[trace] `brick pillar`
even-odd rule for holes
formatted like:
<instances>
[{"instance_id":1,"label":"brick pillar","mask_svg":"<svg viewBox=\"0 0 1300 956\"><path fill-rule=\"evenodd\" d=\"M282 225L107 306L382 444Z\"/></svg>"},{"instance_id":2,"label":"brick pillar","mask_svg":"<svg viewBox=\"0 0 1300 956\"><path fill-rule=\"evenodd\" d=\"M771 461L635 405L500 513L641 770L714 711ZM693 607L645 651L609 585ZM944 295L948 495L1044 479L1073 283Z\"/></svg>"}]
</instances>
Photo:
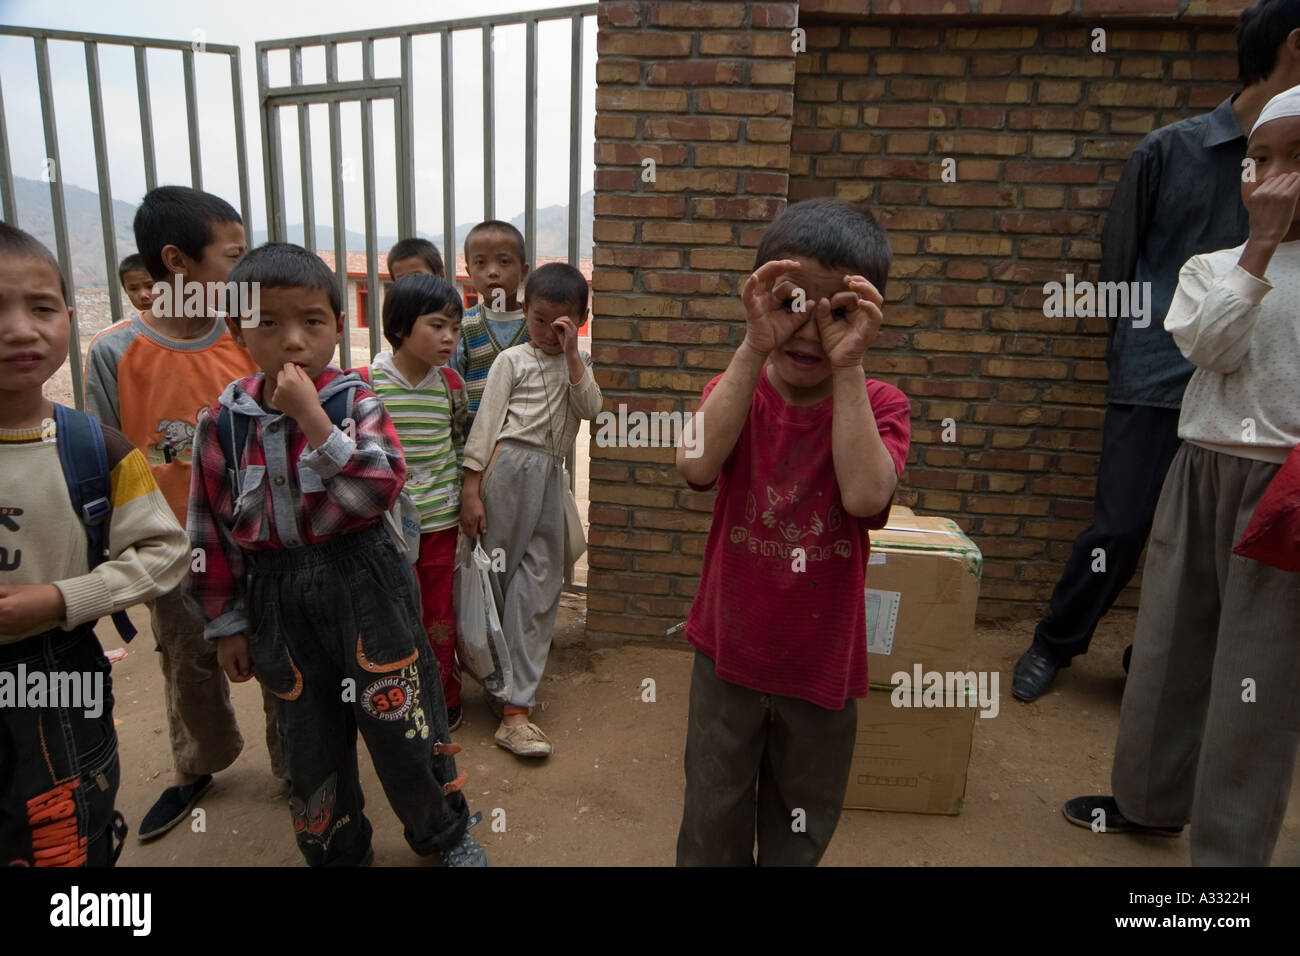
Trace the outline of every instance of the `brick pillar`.
<instances>
[{"instance_id":1,"label":"brick pillar","mask_svg":"<svg viewBox=\"0 0 1300 956\"><path fill-rule=\"evenodd\" d=\"M618 2L599 3L595 146L594 303L593 356L607 411L693 411L703 386L725 367L743 335L743 313L738 296L764 225L784 208L787 190L795 69L791 30L796 25L797 3L702 2ZM676 473L673 448L599 447L593 426L587 628L590 633L655 637L686 617L696 585L714 495L691 492Z\"/></svg>"}]
</instances>

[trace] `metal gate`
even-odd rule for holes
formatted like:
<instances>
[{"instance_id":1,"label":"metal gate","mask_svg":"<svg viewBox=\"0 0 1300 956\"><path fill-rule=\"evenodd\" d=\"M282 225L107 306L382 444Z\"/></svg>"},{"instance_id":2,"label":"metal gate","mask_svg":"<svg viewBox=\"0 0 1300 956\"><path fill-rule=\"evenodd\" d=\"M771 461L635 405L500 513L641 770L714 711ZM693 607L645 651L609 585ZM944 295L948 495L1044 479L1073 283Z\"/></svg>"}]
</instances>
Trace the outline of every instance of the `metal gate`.
<instances>
[{"instance_id":1,"label":"metal gate","mask_svg":"<svg viewBox=\"0 0 1300 956\"><path fill-rule=\"evenodd\" d=\"M484 218L494 218L496 182L494 30L519 24L525 27L524 236L531 266L536 259L537 163L538 26L542 21L570 21L570 98L569 109L568 258L571 265L579 264L583 37L585 19L596 15L595 3L521 13L467 18L406 26L257 42L256 46L268 216L268 235L272 240L286 241L287 199L284 182L287 158L282 147L280 110L297 109L297 163L305 245L314 250L316 214L310 151L313 133L309 112L310 104L328 103L334 255L341 295L347 302L346 254L339 105L348 102L360 102L367 290L371 316L377 314L379 295L375 216L374 103L391 101L394 115L396 201L399 231L404 238L417 235L415 154L412 120L420 94L413 81L413 38L436 35L440 44L439 110L441 123L442 250L453 268L456 260L455 157L453 146L453 33L479 32L482 48ZM375 43L394 39L399 46L397 77L375 77ZM360 44L362 65L360 80L339 80L338 51L343 44ZM303 82L303 57L306 52L324 52L325 83ZM277 53L288 53L289 82L272 85L268 58ZM349 359L351 316L347 319L341 344L341 358ZM378 323L369 321L371 356L380 349Z\"/></svg>"},{"instance_id":2,"label":"metal gate","mask_svg":"<svg viewBox=\"0 0 1300 956\"><path fill-rule=\"evenodd\" d=\"M240 213L248 225L251 209L244 129L244 113L239 49L235 46L209 44L198 38L190 42L18 27L0 26L0 37L30 38L35 60L45 154L41 178L48 181L56 254L69 290L69 305L75 307L75 287L66 211L63 170L56 120L49 50L50 42L68 41L84 46L86 85L95 160L106 281L113 322L122 318L121 290L117 281L118 261L99 58L102 46L124 46L133 50L141 136L140 151L147 191L157 186L156 159L147 53L152 50L181 52L191 186L202 189L202 166L199 135L199 100L196 89L195 62L198 56L223 56L229 58ZM2 92L0 92L0 179L4 221L20 226L15 194L14 167ZM69 346L74 401L78 408L84 408L82 363L79 330L73 322ZM0 91L5 81L0 69Z\"/></svg>"}]
</instances>

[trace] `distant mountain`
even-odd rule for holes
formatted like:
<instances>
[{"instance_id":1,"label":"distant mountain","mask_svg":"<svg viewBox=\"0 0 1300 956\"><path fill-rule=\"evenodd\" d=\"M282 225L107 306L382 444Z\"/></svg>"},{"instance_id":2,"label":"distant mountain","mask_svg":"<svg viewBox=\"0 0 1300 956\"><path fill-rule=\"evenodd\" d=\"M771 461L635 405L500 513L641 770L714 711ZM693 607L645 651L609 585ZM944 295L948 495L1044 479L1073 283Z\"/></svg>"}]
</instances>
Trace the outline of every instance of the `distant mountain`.
<instances>
[{"instance_id":1,"label":"distant mountain","mask_svg":"<svg viewBox=\"0 0 1300 956\"><path fill-rule=\"evenodd\" d=\"M72 282L79 287L105 287L110 279L106 274L98 193L65 183L63 189L72 267ZM14 176L15 198L19 227L32 234L52 251L56 251L56 247L50 198L50 184ZM118 260L136 251L132 225L136 207L124 201L114 200L112 206ZM110 280L116 282L116 266Z\"/></svg>"},{"instance_id":2,"label":"distant mountain","mask_svg":"<svg viewBox=\"0 0 1300 956\"><path fill-rule=\"evenodd\" d=\"M115 267L111 274L106 274L98 196L96 192L66 183L63 187L74 286L103 288L117 281ZM53 251L56 247L48 183L14 176L18 224ZM535 257L562 257L567 255L568 210L566 205L553 205L537 210ZM132 225L136 209L134 204L114 199L112 206L118 260L136 251ZM580 196L579 257L591 257L593 243L594 193L588 190ZM317 224L317 248L332 249L334 244L331 226ZM364 234L348 229L346 233L349 250L365 250ZM377 237L376 246L382 256L398 238L393 234ZM456 249L462 248L465 236L476 222L458 224L456 231ZM303 238L302 223L288 226L288 239L301 244ZM446 247L441 235L422 230L418 233L432 241L446 254ZM254 230L253 240L256 245L266 241L265 230ZM523 213L510 221L523 231Z\"/></svg>"}]
</instances>

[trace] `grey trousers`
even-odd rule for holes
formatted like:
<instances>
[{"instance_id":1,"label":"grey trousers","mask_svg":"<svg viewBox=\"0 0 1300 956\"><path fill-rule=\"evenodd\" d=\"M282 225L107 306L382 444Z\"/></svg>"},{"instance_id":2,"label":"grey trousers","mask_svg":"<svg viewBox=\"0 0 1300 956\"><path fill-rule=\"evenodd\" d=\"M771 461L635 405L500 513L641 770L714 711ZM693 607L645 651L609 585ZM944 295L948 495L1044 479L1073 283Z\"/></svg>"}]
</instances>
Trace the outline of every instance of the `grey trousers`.
<instances>
[{"instance_id":1,"label":"grey trousers","mask_svg":"<svg viewBox=\"0 0 1300 956\"><path fill-rule=\"evenodd\" d=\"M756 839L758 866L815 866L823 856L840 818L856 739L857 701L850 698L841 711L832 711L803 700L758 692L718 678L713 660L697 651L692 675L685 760L686 785L683 816L677 844L677 866L753 866Z\"/></svg>"},{"instance_id":2,"label":"grey trousers","mask_svg":"<svg viewBox=\"0 0 1300 956\"><path fill-rule=\"evenodd\" d=\"M501 442L480 489L487 517L487 530L481 537L481 545L491 557L499 547L503 551L505 570L491 574L492 590L507 647L512 673L512 694L504 704L532 708L549 654L564 576L565 509L563 460L537 448L512 441Z\"/></svg>"},{"instance_id":3,"label":"grey trousers","mask_svg":"<svg viewBox=\"0 0 1300 956\"><path fill-rule=\"evenodd\" d=\"M230 685L217 659L217 644L203 639L203 621L193 613L181 597L183 585L149 603L151 623L163 676L169 734L176 771L196 775L216 773L232 765L245 745L230 698ZM274 697L263 686L262 692L267 744L273 774L283 780L288 777L275 715Z\"/></svg>"},{"instance_id":4,"label":"grey trousers","mask_svg":"<svg viewBox=\"0 0 1300 956\"><path fill-rule=\"evenodd\" d=\"M1124 816L1151 827L1189 824L1193 865L1268 865L1283 822L1300 736L1300 577L1230 553L1278 466L1218 453L1185 442L1176 453L1162 490L1149 543L1131 664L1124 695L1112 774L1113 793Z\"/></svg>"}]
</instances>

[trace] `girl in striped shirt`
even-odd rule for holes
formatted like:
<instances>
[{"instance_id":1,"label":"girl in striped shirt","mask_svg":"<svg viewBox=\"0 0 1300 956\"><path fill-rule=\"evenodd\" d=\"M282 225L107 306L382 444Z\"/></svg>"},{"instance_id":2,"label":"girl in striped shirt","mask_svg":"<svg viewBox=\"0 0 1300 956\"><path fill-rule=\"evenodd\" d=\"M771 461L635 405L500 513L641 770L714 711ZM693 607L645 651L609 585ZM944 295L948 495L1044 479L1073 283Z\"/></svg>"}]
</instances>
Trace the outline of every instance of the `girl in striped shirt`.
<instances>
[{"instance_id":1,"label":"girl in striped shirt","mask_svg":"<svg viewBox=\"0 0 1300 956\"><path fill-rule=\"evenodd\" d=\"M414 568L419 584L423 623L438 662L451 730L456 730L461 721L460 674L455 662L456 630L452 596L459 516L466 408L464 385L459 375L446 364L457 343L463 310L457 290L443 278L425 274L410 274L396 281L387 292L382 312L383 332L394 351L378 353L371 363L371 385L388 410L402 445L407 468L405 489L420 513L420 549Z\"/></svg>"}]
</instances>

